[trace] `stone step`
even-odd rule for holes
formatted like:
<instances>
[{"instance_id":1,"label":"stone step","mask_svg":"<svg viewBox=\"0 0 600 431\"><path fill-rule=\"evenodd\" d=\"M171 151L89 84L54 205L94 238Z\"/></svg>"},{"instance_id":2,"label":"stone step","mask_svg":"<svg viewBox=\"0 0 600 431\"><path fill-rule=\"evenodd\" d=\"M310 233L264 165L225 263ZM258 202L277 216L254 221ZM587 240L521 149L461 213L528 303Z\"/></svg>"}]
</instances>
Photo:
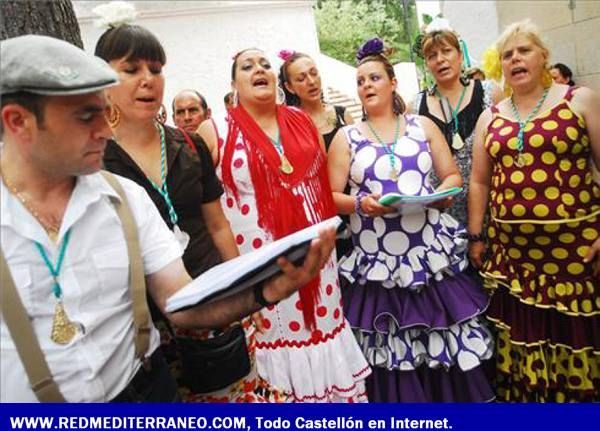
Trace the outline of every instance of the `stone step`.
<instances>
[{"instance_id":1,"label":"stone step","mask_svg":"<svg viewBox=\"0 0 600 431\"><path fill-rule=\"evenodd\" d=\"M362 117L362 107L360 103L355 99L331 87L328 87L325 92L325 100L329 103L333 105L343 106L349 112L356 122L360 121Z\"/></svg>"}]
</instances>

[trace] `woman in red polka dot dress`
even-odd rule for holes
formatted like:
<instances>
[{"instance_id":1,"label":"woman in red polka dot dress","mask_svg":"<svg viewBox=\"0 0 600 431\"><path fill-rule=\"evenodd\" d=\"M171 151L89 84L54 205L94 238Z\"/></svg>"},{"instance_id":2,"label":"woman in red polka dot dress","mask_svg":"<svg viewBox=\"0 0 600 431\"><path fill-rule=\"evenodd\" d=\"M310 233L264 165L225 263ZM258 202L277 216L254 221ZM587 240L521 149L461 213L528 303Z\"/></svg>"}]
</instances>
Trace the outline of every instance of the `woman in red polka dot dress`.
<instances>
[{"instance_id":1,"label":"woman in red polka dot dress","mask_svg":"<svg viewBox=\"0 0 600 431\"><path fill-rule=\"evenodd\" d=\"M248 49L237 54L232 65L232 81L238 105L231 110L228 135L220 154L217 170L224 184L223 208L230 222L241 253L251 252L274 240L335 215L335 209L327 177L326 162L322 139L307 115L298 109L276 104L276 76L265 54L257 49ZM269 305L262 310L262 327L256 335L256 362L259 375L276 388L289 394L291 402L349 402L366 401L364 380L371 371L343 316L335 260L333 256L319 276L285 301Z\"/></svg>"},{"instance_id":2,"label":"woman in red polka dot dress","mask_svg":"<svg viewBox=\"0 0 600 431\"><path fill-rule=\"evenodd\" d=\"M594 164L600 167L600 98L588 88L575 88L553 83L547 67L549 53L532 24L528 20L509 26L497 42L498 56L506 84L512 89L512 95L482 114L477 127L469 201L470 254L474 264L482 269L486 285L495 292L487 314L497 328L497 390L499 399L509 401L600 401L600 190L592 175ZM483 263L486 246L482 239L484 215L489 208L491 217L487 233L491 256Z\"/></svg>"}]
</instances>

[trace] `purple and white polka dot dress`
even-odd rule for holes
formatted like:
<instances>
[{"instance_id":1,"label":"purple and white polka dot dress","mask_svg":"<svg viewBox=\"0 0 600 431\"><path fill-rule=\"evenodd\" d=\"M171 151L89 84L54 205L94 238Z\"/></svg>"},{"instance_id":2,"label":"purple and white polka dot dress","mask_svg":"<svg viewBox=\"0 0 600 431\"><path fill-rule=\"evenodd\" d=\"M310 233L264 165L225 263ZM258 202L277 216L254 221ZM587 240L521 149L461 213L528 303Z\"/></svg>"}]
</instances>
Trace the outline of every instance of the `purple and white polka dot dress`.
<instances>
[{"instance_id":1,"label":"purple and white polka dot dress","mask_svg":"<svg viewBox=\"0 0 600 431\"><path fill-rule=\"evenodd\" d=\"M344 311L374 372L367 380L370 401L487 401L494 397L481 366L482 362L490 358L493 350L492 336L484 325L482 315L489 302L487 295L475 280L463 273L468 264L466 256L467 241L462 236L464 228L448 214L432 208L424 208L419 212L403 215L396 213L374 218L357 214L349 216L354 248L352 252L340 261L340 273L348 282L343 291ZM406 131L396 144L393 155L398 180L389 179L392 163L385 147L366 138L355 125L345 126L344 130L351 152L351 164L349 178L350 194L366 193L422 195L434 192L429 180L433 165L429 146L417 116L406 115Z\"/></svg>"}]
</instances>

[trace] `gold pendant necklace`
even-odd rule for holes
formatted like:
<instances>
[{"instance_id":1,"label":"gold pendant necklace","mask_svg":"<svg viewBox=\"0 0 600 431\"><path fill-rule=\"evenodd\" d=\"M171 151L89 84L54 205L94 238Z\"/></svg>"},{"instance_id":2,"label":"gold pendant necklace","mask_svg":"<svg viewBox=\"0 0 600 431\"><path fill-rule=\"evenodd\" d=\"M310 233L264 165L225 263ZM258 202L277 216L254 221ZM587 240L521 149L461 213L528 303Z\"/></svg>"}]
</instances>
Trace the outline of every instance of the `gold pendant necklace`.
<instances>
[{"instance_id":1,"label":"gold pendant necklace","mask_svg":"<svg viewBox=\"0 0 600 431\"><path fill-rule=\"evenodd\" d=\"M280 157L281 163L280 167L280 171L288 175L293 173L294 172L294 168L293 167L287 158L284 154L281 154Z\"/></svg>"},{"instance_id":2,"label":"gold pendant necklace","mask_svg":"<svg viewBox=\"0 0 600 431\"><path fill-rule=\"evenodd\" d=\"M276 141L270 137L268 138L274 146L277 153L279 154L281 163L279 168L282 173L289 175L293 173L294 169L292 165L285 155L283 147L280 140L281 137L279 132Z\"/></svg>"},{"instance_id":3,"label":"gold pendant necklace","mask_svg":"<svg viewBox=\"0 0 600 431\"><path fill-rule=\"evenodd\" d=\"M79 326L70 320L64 309L62 301L57 301L54 314L51 334L50 339L54 342L61 345L65 345L71 342L79 330Z\"/></svg>"}]
</instances>

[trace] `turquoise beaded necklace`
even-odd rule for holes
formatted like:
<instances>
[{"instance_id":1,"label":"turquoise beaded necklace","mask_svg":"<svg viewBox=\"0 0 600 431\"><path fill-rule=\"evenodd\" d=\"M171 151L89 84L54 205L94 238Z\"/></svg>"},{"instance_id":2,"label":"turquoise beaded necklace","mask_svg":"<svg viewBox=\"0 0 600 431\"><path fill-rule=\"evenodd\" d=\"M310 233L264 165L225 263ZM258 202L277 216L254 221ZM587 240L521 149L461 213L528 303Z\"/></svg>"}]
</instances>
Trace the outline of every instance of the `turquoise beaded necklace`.
<instances>
[{"instance_id":1,"label":"turquoise beaded necklace","mask_svg":"<svg viewBox=\"0 0 600 431\"><path fill-rule=\"evenodd\" d=\"M517 120L519 125L519 129L517 137L517 150L518 154L515 157L515 165L520 168L524 166L526 161L524 156L522 152L524 148L524 128L532 119L538 113L547 97L550 88L546 88L542 96L539 100L534 108L523 122L520 116L516 105L514 101L514 95L515 94L511 95L510 101L513 114Z\"/></svg>"},{"instance_id":2,"label":"turquoise beaded necklace","mask_svg":"<svg viewBox=\"0 0 600 431\"><path fill-rule=\"evenodd\" d=\"M390 179L394 181L398 181L398 174L396 168L395 147L398 141L399 136L400 124L400 116L398 115L396 119L396 126L394 134L394 139L392 143L388 145L382 140L371 124L369 120L365 121L370 130L373 135L377 140L383 147L388 155L391 169L390 172Z\"/></svg>"},{"instance_id":3,"label":"turquoise beaded necklace","mask_svg":"<svg viewBox=\"0 0 600 431\"><path fill-rule=\"evenodd\" d=\"M148 177L149 181L154 188L163 198L168 209L170 220L173 225L177 225L178 220L178 216L175 210L170 197L167 186L166 173L167 169L166 152L166 146L164 128L160 125L156 123L156 127L159 133L160 137L161 150L160 154L161 160L161 181L162 185L160 187Z\"/></svg>"}]
</instances>

